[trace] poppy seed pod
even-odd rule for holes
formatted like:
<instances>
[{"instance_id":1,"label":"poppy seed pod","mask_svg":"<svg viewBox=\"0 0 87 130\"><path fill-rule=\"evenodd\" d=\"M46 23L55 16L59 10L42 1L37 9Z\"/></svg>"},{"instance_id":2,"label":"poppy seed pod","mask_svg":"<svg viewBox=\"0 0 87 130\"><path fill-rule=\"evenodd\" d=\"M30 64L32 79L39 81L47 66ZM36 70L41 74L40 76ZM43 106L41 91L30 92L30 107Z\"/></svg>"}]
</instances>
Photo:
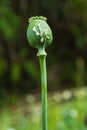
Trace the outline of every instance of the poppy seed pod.
<instances>
[{"instance_id":1,"label":"poppy seed pod","mask_svg":"<svg viewBox=\"0 0 87 130\"><path fill-rule=\"evenodd\" d=\"M50 44L51 44L53 38L51 29L50 28L46 21L47 19L45 17L41 16L38 17L38 16L34 17L31 17L29 20L29 24L27 30L27 38L29 42L29 44L33 47L38 48L36 49L45 48Z\"/></svg>"}]
</instances>

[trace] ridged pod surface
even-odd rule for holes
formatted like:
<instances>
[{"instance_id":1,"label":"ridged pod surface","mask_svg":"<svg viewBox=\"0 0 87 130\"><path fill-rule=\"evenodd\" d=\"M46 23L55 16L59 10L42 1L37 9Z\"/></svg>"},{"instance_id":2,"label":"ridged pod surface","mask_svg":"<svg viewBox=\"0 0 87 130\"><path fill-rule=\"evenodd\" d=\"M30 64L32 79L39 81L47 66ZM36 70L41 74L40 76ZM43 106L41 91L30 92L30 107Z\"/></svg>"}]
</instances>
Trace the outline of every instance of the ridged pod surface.
<instances>
[{"instance_id":1,"label":"ridged pod surface","mask_svg":"<svg viewBox=\"0 0 87 130\"><path fill-rule=\"evenodd\" d=\"M33 47L38 48L36 49L45 48L50 44L51 44L51 43L53 39L52 32L49 26L46 21L48 20L44 17L42 16L38 16L40 17L37 16L35 17L31 17L29 20L29 24L27 30L27 37L29 44Z\"/></svg>"}]
</instances>

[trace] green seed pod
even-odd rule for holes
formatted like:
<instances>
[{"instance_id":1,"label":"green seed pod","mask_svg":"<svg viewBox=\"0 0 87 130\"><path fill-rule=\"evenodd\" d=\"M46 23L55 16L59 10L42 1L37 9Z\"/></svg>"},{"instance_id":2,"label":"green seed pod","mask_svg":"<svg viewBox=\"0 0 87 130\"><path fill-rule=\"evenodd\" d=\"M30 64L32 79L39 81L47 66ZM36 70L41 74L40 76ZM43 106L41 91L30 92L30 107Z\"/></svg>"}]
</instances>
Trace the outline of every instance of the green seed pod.
<instances>
[{"instance_id":1,"label":"green seed pod","mask_svg":"<svg viewBox=\"0 0 87 130\"><path fill-rule=\"evenodd\" d=\"M44 48L44 49L50 44L51 44L53 38L51 29L50 28L46 21L47 19L45 17L41 16L40 17L36 16L37 17L31 17L29 20L29 24L27 30L27 38L31 46L37 48L37 49Z\"/></svg>"}]
</instances>

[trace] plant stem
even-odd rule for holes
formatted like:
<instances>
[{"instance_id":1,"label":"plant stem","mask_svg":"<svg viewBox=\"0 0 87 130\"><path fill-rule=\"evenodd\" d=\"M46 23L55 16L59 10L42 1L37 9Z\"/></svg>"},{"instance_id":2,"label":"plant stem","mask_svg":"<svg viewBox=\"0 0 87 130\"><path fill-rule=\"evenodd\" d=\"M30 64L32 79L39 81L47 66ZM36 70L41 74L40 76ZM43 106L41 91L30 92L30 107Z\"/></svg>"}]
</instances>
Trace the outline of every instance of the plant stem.
<instances>
[{"instance_id":1,"label":"plant stem","mask_svg":"<svg viewBox=\"0 0 87 130\"><path fill-rule=\"evenodd\" d=\"M47 80L46 67L46 55L41 55L39 56L40 66L41 76L41 80L42 94L42 130L47 130Z\"/></svg>"}]
</instances>

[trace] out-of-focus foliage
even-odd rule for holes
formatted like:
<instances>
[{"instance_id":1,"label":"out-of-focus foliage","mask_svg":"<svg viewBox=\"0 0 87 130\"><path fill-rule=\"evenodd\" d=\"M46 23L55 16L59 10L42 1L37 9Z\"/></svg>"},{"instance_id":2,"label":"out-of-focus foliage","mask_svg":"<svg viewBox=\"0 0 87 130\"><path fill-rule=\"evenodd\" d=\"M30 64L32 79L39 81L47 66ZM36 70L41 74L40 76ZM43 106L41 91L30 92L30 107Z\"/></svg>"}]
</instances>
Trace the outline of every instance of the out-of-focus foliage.
<instances>
[{"instance_id":1,"label":"out-of-focus foliage","mask_svg":"<svg viewBox=\"0 0 87 130\"><path fill-rule=\"evenodd\" d=\"M0 33L1 37L2 37L7 40L9 40L13 38L16 38L17 34L16 36L20 23L20 17L18 16L17 15L13 10L12 8L13 8L11 5L11 1L9 0L0 0Z\"/></svg>"},{"instance_id":2,"label":"out-of-focus foliage","mask_svg":"<svg viewBox=\"0 0 87 130\"><path fill-rule=\"evenodd\" d=\"M64 9L65 15L66 18L69 25L70 29L74 36L76 41L75 42L78 47L80 47L81 50L84 46L85 45L87 44L87 1L85 0L76 0L70 1L68 0Z\"/></svg>"},{"instance_id":3,"label":"out-of-focus foliage","mask_svg":"<svg viewBox=\"0 0 87 130\"><path fill-rule=\"evenodd\" d=\"M87 88L82 88L84 89L78 89L74 91L72 90L73 91L68 90L56 93L49 93L48 98L48 129L53 130L86 130L87 128L87 92L86 94ZM41 112L41 105L39 101L38 102L36 96L32 94L28 94L20 100L20 98L13 95L7 96L7 100L5 97L5 101L7 102L2 105L6 105L4 110L2 107L2 111L0 114L0 126L1 130L30 130L28 129L35 130L41 130L41 119L42 121ZM8 100L8 104L5 104L7 103Z\"/></svg>"},{"instance_id":4,"label":"out-of-focus foliage","mask_svg":"<svg viewBox=\"0 0 87 130\"><path fill-rule=\"evenodd\" d=\"M26 31L28 23L28 18L32 16L41 15L45 16L48 18L48 22L52 29L53 33L54 40L52 45L47 49L48 55L47 59L48 81L49 86L48 87L49 90L53 90L61 87L62 88L77 86L82 86L87 84L87 66L86 68L87 60L87 56L86 58L87 52L86 50L87 46L87 1L85 0L67 0L63 1L59 0L43 0L45 1L37 0L17 0L19 1L11 0L0 0L0 87L0 91L1 95L5 95L7 91L12 92L20 93L29 92L29 90L33 91L34 90L38 90L40 82L39 68L39 64L37 58L36 60L36 55L37 51L36 50L31 48L28 44L26 36Z\"/></svg>"}]
</instances>

